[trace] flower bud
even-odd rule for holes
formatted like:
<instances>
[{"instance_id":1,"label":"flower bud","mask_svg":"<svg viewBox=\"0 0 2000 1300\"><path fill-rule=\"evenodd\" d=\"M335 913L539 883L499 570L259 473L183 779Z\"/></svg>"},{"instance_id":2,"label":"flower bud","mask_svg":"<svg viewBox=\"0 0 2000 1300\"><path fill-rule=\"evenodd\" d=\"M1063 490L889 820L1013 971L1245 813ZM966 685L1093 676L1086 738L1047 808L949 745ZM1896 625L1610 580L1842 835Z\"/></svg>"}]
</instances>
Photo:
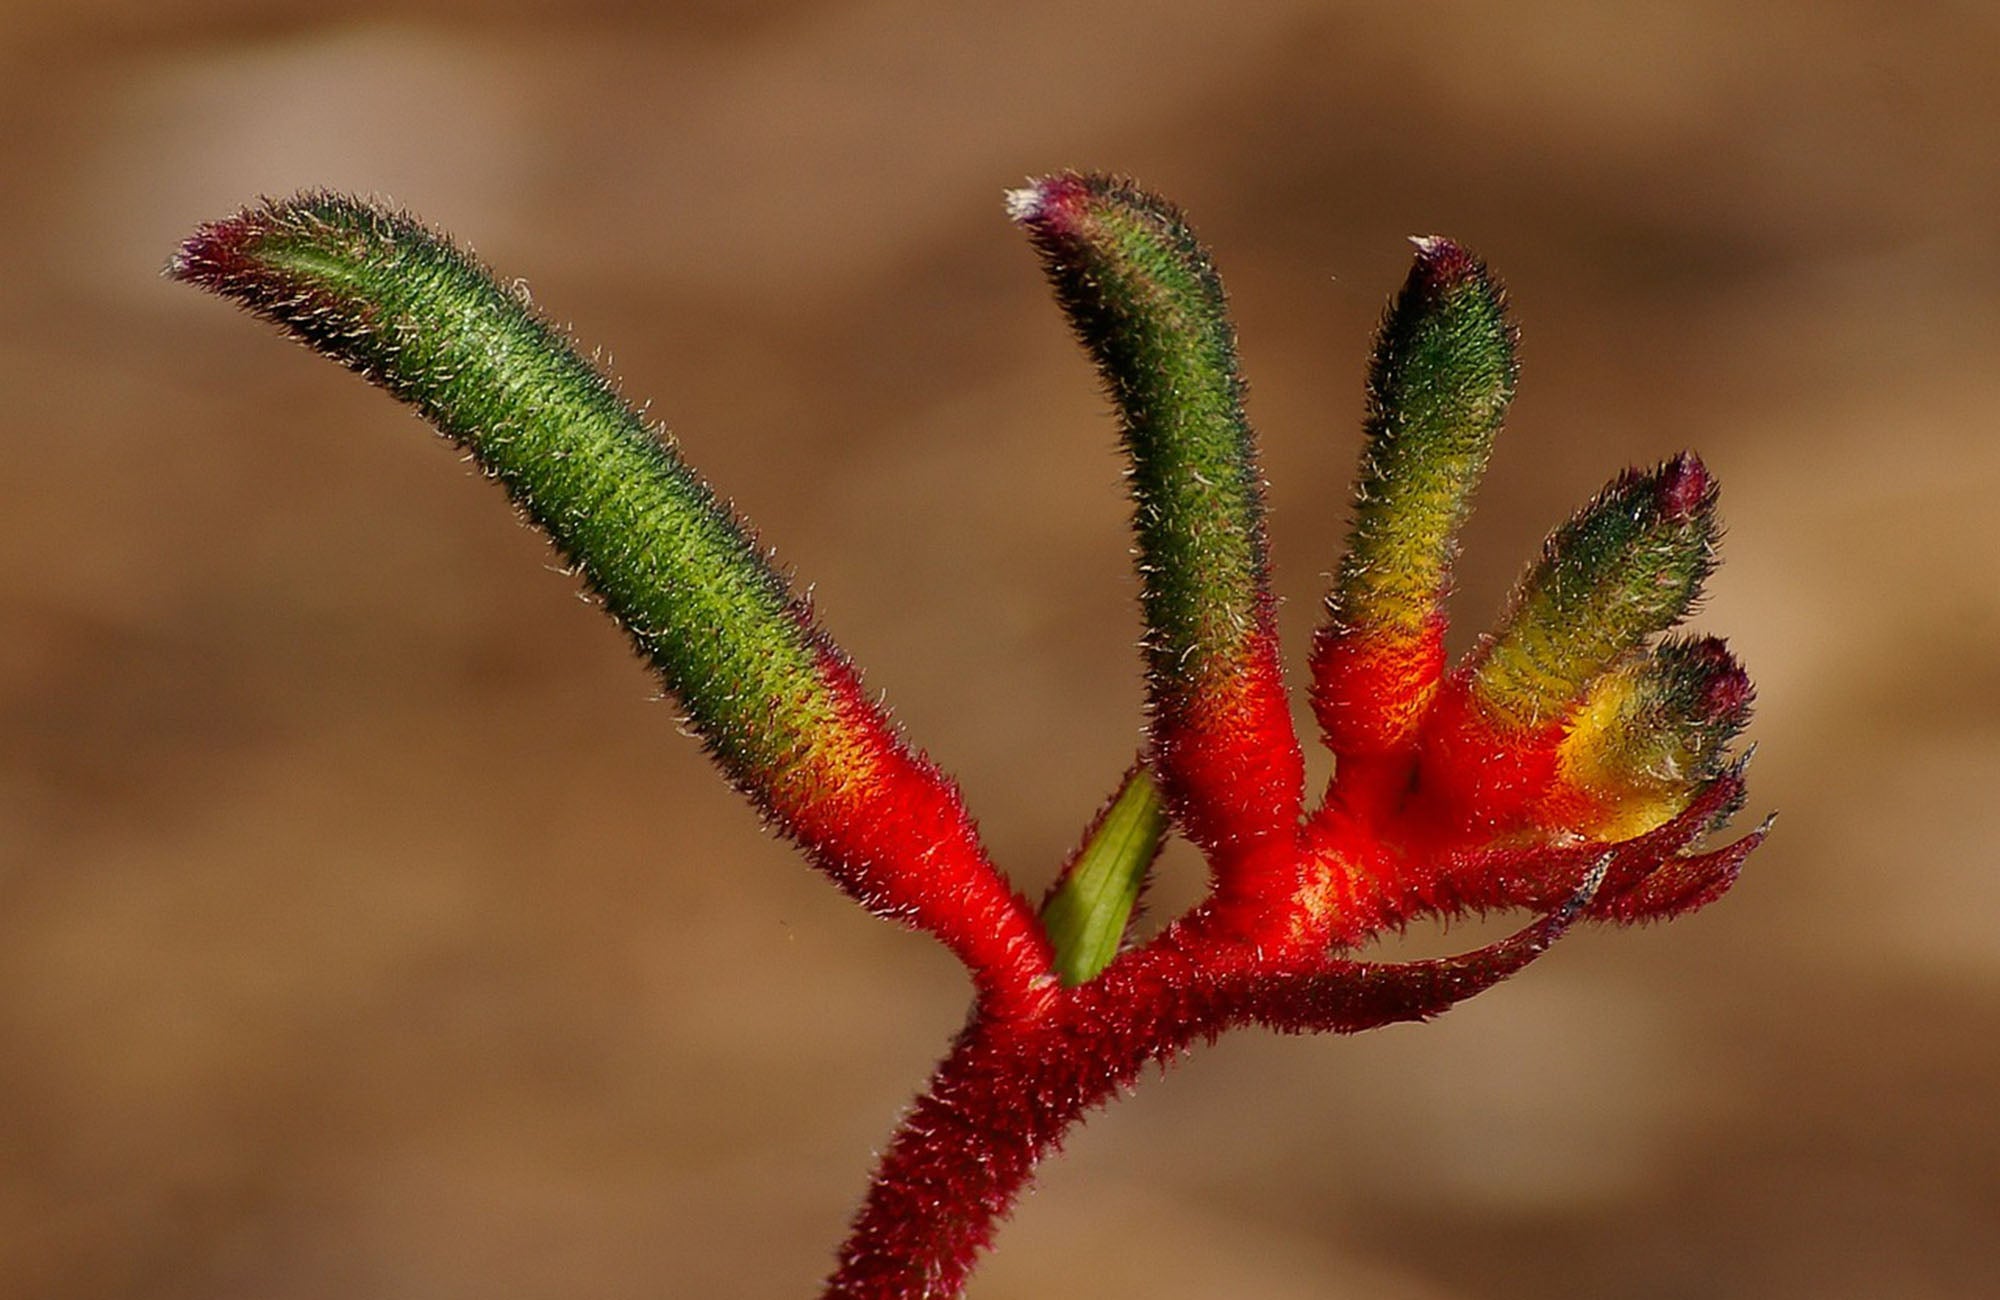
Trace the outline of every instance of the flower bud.
<instances>
[{"instance_id":1,"label":"flower bud","mask_svg":"<svg viewBox=\"0 0 2000 1300\"><path fill-rule=\"evenodd\" d=\"M1528 731L1561 719L1580 703L1591 682L1652 635L1671 627L1689 612L1713 563L1717 534L1715 482L1697 457L1686 452L1649 472L1627 471L1546 541L1542 557L1523 578L1498 631L1476 653L1471 666L1472 697L1489 713L1513 728Z\"/></svg>"},{"instance_id":2,"label":"flower bud","mask_svg":"<svg viewBox=\"0 0 2000 1300\"><path fill-rule=\"evenodd\" d=\"M1409 739L1434 693L1444 665L1444 604L1456 539L1515 388L1516 340L1501 288L1478 260L1448 239L1416 238L1417 260L1380 326L1369 377L1366 437L1349 546L1327 600L1328 620L1314 641L1312 700L1330 747L1343 756L1394 751Z\"/></svg>"},{"instance_id":3,"label":"flower bud","mask_svg":"<svg viewBox=\"0 0 2000 1300\"><path fill-rule=\"evenodd\" d=\"M1595 840L1626 840L1665 824L1687 807L1697 791L1723 771L1729 745L1749 721L1754 692L1746 672L1719 638L1672 639L1603 675L1592 685L1557 753L1557 779L1539 818L1545 825L1575 830Z\"/></svg>"},{"instance_id":4,"label":"flower bud","mask_svg":"<svg viewBox=\"0 0 2000 1300\"><path fill-rule=\"evenodd\" d=\"M1279 664L1274 603L1268 585L1263 496L1227 303L1213 262L1176 207L1120 179L1061 173L1008 195L1009 213L1029 234L1060 304L1094 361L1118 412L1128 458L1146 634L1153 759L1169 802L1192 837L1207 848L1242 846L1296 831L1302 797L1303 769Z\"/></svg>"}]
</instances>

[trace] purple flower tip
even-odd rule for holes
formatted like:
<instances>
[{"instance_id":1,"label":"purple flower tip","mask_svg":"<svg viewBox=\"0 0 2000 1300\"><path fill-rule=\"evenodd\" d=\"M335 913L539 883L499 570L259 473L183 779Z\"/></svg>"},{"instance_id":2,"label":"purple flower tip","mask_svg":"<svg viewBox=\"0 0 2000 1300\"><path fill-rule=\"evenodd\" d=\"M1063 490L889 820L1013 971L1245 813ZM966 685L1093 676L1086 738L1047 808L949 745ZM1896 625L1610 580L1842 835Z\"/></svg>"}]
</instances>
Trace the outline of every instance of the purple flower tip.
<instances>
[{"instance_id":1,"label":"purple flower tip","mask_svg":"<svg viewBox=\"0 0 2000 1300\"><path fill-rule=\"evenodd\" d=\"M1450 239L1439 235L1410 236L1410 241L1418 252L1411 276L1412 282L1434 297L1440 296L1454 288L1483 277L1486 271L1479 260L1463 247Z\"/></svg>"},{"instance_id":2,"label":"purple flower tip","mask_svg":"<svg viewBox=\"0 0 2000 1300\"><path fill-rule=\"evenodd\" d=\"M1060 173L1031 182L1029 186L1007 192L1005 197L1009 218L1029 228L1049 231L1066 229L1072 226L1094 192L1089 179L1077 173Z\"/></svg>"},{"instance_id":3,"label":"purple flower tip","mask_svg":"<svg viewBox=\"0 0 2000 1300\"><path fill-rule=\"evenodd\" d=\"M1656 502L1663 517L1674 520L1688 519L1709 507L1716 493L1716 483L1698 456L1691 452L1683 452L1665 464L1659 472L1656 482Z\"/></svg>"}]
</instances>

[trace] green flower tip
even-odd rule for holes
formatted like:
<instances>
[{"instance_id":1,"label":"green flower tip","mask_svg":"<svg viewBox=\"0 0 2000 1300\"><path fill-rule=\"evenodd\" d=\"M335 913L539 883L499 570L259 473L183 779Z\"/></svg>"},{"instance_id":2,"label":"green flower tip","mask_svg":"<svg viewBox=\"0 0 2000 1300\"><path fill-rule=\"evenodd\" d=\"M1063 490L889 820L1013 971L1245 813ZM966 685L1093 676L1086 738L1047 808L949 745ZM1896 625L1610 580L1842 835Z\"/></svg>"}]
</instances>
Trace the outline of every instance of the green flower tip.
<instances>
[{"instance_id":1,"label":"green flower tip","mask_svg":"<svg viewBox=\"0 0 2000 1300\"><path fill-rule=\"evenodd\" d=\"M1209 337L1209 345L1233 350L1233 336L1226 324L1223 287L1208 253L1179 207L1122 177L1105 174L1065 172L1042 178L1005 195L1008 216L1027 232L1048 265L1066 309L1088 316L1107 310L1129 312L1128 327L1165 309L1186 313L1180 327ZM1076 321L1088 338L1097 331L1084 319Z\"/></svg>"},{"instance_id":2,"label":"green flower tip","mask_svg":"<svg viewBox=\"0 0 2000 1300\"><path fill-rule=\"evenodd\" d=\"M1520 726L1547 722L1576 703L1589 683L1649 636L1673 626L1690 612L1715 561L1717 483L1697 456L1685 452L1652 471L1626 471L1548 540L1542 557L1522 582L1510 613L1476 668L1475 691L1496 713Z\"/></svg>"},{"instance_id":3,"label":"green flower tip","mask_svg":"<svg viewBox=\"0 0 2000 1300\"><path fill-rule=\"evenodd\" d=\"M310 190L287 200L266 200L223 219L200 226L177 250L164 271L170 279L200 287L269 312L289 304L293 315L311 306L311 285L328 277L343 254L353 256L363 252L363 240L392 242L399 236L418 235L438 243L413 217L350 196Z\"/></svg>"},{"instance_id":4,"label":"green flower tip","mask_svg":"<svg viewBox=\"0 0 2000 1300\"><path fill-rule=\"evenodd\" d=\"M293 337L421 407L434 422L444 414L431 403L448 401L449 375L432 364L475 316L504 320L503 332L521 338L533 332L545 354L566 348L568 342L538 320L474 258L406 212L344 194L310 190L285 200L267 200L197 229L169 260L165 275L221 296L280 326ZM453 301L451 338L416 325L446 297ZM462 384L456 397L486 405L470 384Z\"/></svg>"},{"instance_id":5,"label":"green flower tip","mask_svg":"<svg viewBox=\"0 0 2000 1300\"><path fill-rule=\"evenodd\" d=\"M1512 397L1518 376L1518 332L1509 315L1505 289L1478 258L1450 239L1435 235L1411 237L1417 253L1402 289L1391 304L1381 326L1370 377L1371 421L1383 431L1441 443L1440 451L1460 450L1484 455Z\"/></svg>"},{"instance_id":6,"label":"green flower tip","mask_svg":"<svg viewBox=\"0 0 2000 1300\"><path fill-rule=\"evenodd\" d=\"M1455 533L1465 518L1516 385L1516 335L1501 287L1478 259L1457 243L1438 235L1413 237L1417 255L1401 290L1384 313L1367 381L1366 440L1349 551L1329 603L1335 626L1350 630L1379 626L1417 634L1435 617L1448 585Z\"/></svg>"}]
</instances>

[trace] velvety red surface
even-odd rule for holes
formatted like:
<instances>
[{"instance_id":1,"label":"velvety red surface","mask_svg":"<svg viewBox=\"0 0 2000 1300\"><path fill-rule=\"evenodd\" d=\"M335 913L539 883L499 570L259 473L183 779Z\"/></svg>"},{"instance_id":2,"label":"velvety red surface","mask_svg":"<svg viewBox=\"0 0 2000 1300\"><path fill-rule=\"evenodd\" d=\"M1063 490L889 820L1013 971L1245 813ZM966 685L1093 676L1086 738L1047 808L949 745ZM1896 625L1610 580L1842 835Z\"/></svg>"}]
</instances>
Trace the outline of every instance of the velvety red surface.
<instances>
[{"instance_id":1,"label":"velvety red surface","mask_svg":"<svg viewBox=\"0 0 2000 1300\"><path fill-rule=\"evenodd\" d=\"M1035 895L1137 749L1141 683L1113 428L999 195L1065 165L1128 171L1190 210L1232 289L1263 447L1286 660L1301 664L1345 525L1370 333L1419 233L1458 238L1506 279L1523 328L1523 382L1458 565L1454 653L1491 615L1545 533L1617 469L1694 446L1723 485L1728 538L1700 626L1727 634L1759 687L1749 816L1785 814L1729 899L1670 928L1576 933L1526 974L1430 1026L1320 1041L1235 1034L1091 1121L1006 1228L970 1294L1297 1297L1978 1296L2000 1264L2000 818L2000 568L1989 503L1999 481L1998 27L1979 5L1440 6L1021 4L951 13L920 3L571 6L419 5L34 3L0 9L0 450L0 711L0 1277L23 1296L74 1297L805 1296L825 1273L877 1148L963 1018L967 984L937 945L870 920L772 840L704 764L609 623L578 603L498 498L384 396L158 274L179 239L258 195L321 185L387 195L462 236L597 345L814 592L823 619L965 796L1015 883ZM1197 888L1192 859L1170 854L1156 917ZM1465 926L1397 951L1458 951L1489 935Z\"/></svg>"}]
</instances>

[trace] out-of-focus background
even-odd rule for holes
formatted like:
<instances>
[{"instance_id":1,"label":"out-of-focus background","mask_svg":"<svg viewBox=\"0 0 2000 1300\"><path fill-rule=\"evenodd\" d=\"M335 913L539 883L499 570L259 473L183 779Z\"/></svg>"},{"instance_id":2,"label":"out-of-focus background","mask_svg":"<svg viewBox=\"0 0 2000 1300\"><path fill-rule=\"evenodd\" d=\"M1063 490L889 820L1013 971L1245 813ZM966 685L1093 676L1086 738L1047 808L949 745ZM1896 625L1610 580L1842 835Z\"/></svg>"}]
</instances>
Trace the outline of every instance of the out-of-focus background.
<instances>
[{"instance_id":1,"label":"out-of-focus background","mask_svg":"<svg viewBox=\"0 0 2000 1300\"><path fill-rule=\"evenodd\" d=\"M1726 903L1670 928L1577 935L1526 975L1431 1026L1307 1042L1237 1034L1092 1121L1003 1232L974 1297L1961 1297L1991 1294L2000 1265L2000 382L2000 10L1987 3L1357 4L859 0L743 5L44 1L0 8L0 305L0 1291L25 1299L809 1296L880 1144L964 1013L964 979L934 944L866 918L771 841L708 769L622 644L487 486L387 398L157 271L185 232L258 196L324 186L388 196L456 232L594 344L780 551L918 739L961 779L1000 860L1037 892L1137 745L1136 627L1111 422L999 201L1002 188L1064 165L1127 171L1189 207L1232 287L1265 452L1288 649L1300 656L1344 527L1369 333L1420 232L1453 234L1509 280L1525 331L1524 385L1467 540L1458 612L1469 639L1547 529L1620 467L1697 447L1723 482L1729 541L1701 626L1727 632L1761 684L1751 818L1780 809L1778 831Z\"/></svg>"}]
</instances>

